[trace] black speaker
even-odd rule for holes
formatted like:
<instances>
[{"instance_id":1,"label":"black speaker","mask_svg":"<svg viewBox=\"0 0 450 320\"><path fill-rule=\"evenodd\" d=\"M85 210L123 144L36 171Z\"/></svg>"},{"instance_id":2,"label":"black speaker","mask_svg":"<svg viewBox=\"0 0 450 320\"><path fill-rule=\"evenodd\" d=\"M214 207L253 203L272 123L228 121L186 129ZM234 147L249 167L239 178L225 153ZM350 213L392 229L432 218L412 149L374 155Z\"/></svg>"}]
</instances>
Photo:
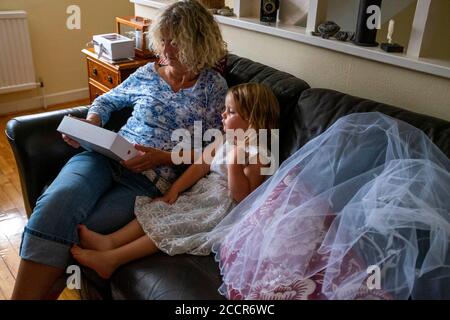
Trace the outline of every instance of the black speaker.
<instances>
[{"instance_id":1,"label":"black speaker","mask_svg":"<svg viewBox=\"0 0 450 320\"><path fill-rule=\"evenodd\" d=\"M354 44L361 46L373 47L378 46L378 43L376 42L377 28L370 29L367 24L368 24L368 20L374 13L373 11L367 12L368 8L373 5L380 7L380 15L379 19L381 19L381 6L382 0L360 0L359 10L358 15L357 24L355 32Z\"/></svg>"},{"instance_id":2,"label":"black speaker","mask_svg":"<svg viewBox=\"0 0 450 320\"><path fill-rule=\"evenodd\" d=\"M277 19L277 14L279 7L279 0L261 0L260 16L260 20L261 22L270 23L275 23Z\"/></svg>"}]
</instances>

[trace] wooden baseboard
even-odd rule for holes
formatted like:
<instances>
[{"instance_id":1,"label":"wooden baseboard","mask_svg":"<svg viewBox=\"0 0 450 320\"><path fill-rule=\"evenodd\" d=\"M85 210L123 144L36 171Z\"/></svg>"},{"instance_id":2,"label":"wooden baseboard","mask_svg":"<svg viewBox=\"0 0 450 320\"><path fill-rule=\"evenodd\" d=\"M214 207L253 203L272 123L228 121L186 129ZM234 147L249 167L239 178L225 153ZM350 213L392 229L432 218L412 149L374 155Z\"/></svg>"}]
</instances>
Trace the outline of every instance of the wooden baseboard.
<instances>
[{"instance_id":1,"label":"wooden baseboard","mask_svg":"<svg viewBox=\"0 0 450 320\"><path fill-rule=\"evenodd\" d=\"M33 110L51 106L68 102L82 100L89 98L89 90L87 87L78 89L35 97L27 99L18 100L9 102L0 103L0 115L3 115L25 111Z\"/></svg>"}]
</instances>

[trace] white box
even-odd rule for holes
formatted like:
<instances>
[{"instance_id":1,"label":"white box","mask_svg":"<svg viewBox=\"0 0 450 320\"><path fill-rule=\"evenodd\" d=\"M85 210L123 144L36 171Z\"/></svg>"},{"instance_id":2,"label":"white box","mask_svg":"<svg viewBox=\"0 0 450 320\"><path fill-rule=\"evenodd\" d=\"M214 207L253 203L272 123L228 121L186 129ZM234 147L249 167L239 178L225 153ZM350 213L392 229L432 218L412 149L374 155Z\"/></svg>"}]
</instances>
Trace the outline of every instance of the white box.
<instances>
[{"instance_id":1,"label":"white box","mask_svg":"<svg viewBox=\"0 0 450 320\"><path fill-rule=\"evenodd\" d=\"M69 116L65 116L56 130L65 134L80 143L81 146L87 150L92 151L96 151L117 161L127 160L140 154L140 152L134 148L134 145L121 136L114 132L94 125Z\"/></svg>"},{"instance_id":2,"label":"white box","mask_svg":"<svg viewBox=\"0 0 450 320\"><path fill-rule=\"evenodd\" d=\"M135 54L135 41L131 39L116 33L106 34L94 35L93 38L94 47L96 54L100 54L100 56L113 61L117 60L121 60L130 58L134 58Z\"/></svg>"}]
</instances>

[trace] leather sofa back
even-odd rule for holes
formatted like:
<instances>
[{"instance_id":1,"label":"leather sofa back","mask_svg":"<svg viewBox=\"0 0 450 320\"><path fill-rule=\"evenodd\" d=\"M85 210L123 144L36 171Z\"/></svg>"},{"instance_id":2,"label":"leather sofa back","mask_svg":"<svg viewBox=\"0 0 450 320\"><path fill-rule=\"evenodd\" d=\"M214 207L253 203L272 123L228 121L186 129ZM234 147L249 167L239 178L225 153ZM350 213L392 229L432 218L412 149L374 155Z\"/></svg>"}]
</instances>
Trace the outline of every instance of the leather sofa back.
<instances>
[{"instance_id":1,"label":"leather sofa back","mask_svg":"<svg viewBox=\"0 0 450 320\"><path fill-rule=\"evenodd\" d=\"M424 131L437 146L450 158L450 122L421 114L411 112L401 108L327 89L310 88L306 82L289 74L236 55L228 55L226 79L229 86L247 82L256 82L266 84L273 90L279 101L281 110L280 129L280 160L283 161L310 140L323 132L339 118L352 113L363 112L373 112L377 111L406 122Z\"/></svg>"},{"instance_id":2,"label":"leather sofa back","mask_svg":"<svg viewBox=\"0 0 450 320\"><path fill-rule=\"evenodd\" d=\"M322 133L335 122L339 118L352 113L367 112L379 112L406 122L420 129L450 158L450 122L425 115L412 112L396 107L378 102L356 97L332 90L313 88L303 92L298 102L297 108L292 111L289 115L290 120L293 125L289 130L290 140L290 144L284 152L291 154L301 147L308 141Z\"/></svg>"},{"instance_id":3,"label":"leather sofa back","mask_svg":"<svg viewBox=\"0 0 450 320\"><path fill-rule=\"evenodd\" d=\"M81 151L68 146L61 138L61 134L55 131L64 116L68 114L79 117L85 117L87 113L87 107L79 107L77 108L60 110L30 115L19 116L8 121L5 132L14 154L20 178L22 193L27 214L30 215L35 205L38 198L42 193L45 187L54 179L61 169L64 164L74 155Z\"/></svg>"},{"instance_id":4,"label":"leather sofa back","mask_svg":"<svg viewBox=\"0 0 450 320\"><path fill-rule=\"evenodd\" d=\"M310 87L306 82L290 74L275 69L242 57L230 54L227 61L227 70L225 77L229 87L242 83L253 82L265 84L272 89L279 102L282 116L287 114L296 108L297 102L302 92Z\"/></svg>"},{"instance_id":5,"label":"leather sofa back","mask_svg":"<svg viewBox=\"0 0 450 320\"><path fill-rule=\"evenodd\" d=\"M281 111L280 118L280 162L286 160L296 141L292 139L295 131L291 130L298 125L292 121L291 115L296 113L298 100L303 91L311 88L306 82L290 74L272 68L251 60L233 55L229 55L227 62L227 71L225 76L229 87L238 84L249 82L255 82L264 84L270 87L279 101Z\"/></svg>"}]
</instances>

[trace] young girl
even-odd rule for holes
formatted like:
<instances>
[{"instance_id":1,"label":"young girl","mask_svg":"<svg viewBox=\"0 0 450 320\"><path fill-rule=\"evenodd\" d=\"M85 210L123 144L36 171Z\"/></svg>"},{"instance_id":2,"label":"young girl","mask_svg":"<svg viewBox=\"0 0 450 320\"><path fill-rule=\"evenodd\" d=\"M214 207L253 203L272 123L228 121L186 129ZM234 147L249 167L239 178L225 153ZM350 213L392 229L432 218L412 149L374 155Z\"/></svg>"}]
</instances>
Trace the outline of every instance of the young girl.
<instances>
[{"instance_id":1,"label":"young girl","mask_svg":"<svg viewBox=\"0 0 450 320\"><path fill-rule=\"evenodd\" d=\"M103 235L93 232L83 225L79 225L80 246L74 245L71 251L75 259L81 264L91 268L104 278L109 278L118 267L133 260L155 253L160 250L170 255L186 253L197 255L208 255L211 251L211 244L207 243L206 236L231 210L235 205L241 201L261 184L266 177L260 172L267 162L258 160L262 155L262 151L256 161L250 161L248 152L244 152L247 160L242 165L238 160L240 156L238 147L239 143L226 141L225 143L213 143L206 147L202 156L203 161L208 155L213 155L212 163L192 164L173 184L163 197L154 199L146 197L137 197L135 205L136 218L123 228L108 235ZM244 130L253 129L257 132L261 129L274 129L278 127L279 107L277 99L269 88L261 84L249 83L230 88L227 94L222 119L224 130ZM191 187L189 191L181 193Z\"/></svg>"}]
</instances>

